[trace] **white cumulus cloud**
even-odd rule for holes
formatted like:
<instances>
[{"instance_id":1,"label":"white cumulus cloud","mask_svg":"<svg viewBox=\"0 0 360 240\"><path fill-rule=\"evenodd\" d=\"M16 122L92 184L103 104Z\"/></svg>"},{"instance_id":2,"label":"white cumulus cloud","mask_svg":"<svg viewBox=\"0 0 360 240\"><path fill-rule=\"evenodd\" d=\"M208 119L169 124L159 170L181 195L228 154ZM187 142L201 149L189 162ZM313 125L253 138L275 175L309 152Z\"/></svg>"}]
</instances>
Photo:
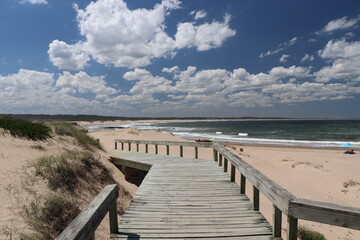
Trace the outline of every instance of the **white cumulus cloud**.
<instances>
[{"instance_id":1,"label":"white cumulus cloud","mask_svg":"<svg viewBox=\"0 0 360 240\"><path fill-rule=\"evenodd\" d=\"M353 19L348 19L348 17L343 17L331 21L321 30L317 32L317 34L328 33L330 33L337 30L346 29L352 27L358 23L360 19L360 17L352 18Z\"/></svg>"},{"instance_id":2,"label":"white cumulus cloud","mask_svg":"<svg viewBox=\"0 0 360 240\"><path fill-rule=\"evenodd\" d=\"M227 38L235 35L235 31L229 28L230 15L225 16L224 22L219 22L215 21L198 25L194 23L179 23L177 27L177 31L174 37L168 35L166 31L166 18L172 10L180 8L180 1L176 0L163 0L160 4L156 4L152 9L139 8L131 11L123 0L99 0L90 4L84 9L80 9L76 4L74 6L77 12L77 16L78 26L81 34L85 39L84 41L71 45L55 39L50 45L48 53L50 58L54 65L62 69L75 70L81 70L91 58L99 63L119 67L135 68L149 65L153 59L164 57L172 57L176 55L177 50L183 48L196 47L198 51L204 51L213 48L220 47ZM190 36L185 34L191 32Z\"/></svg>"},{"instance_id":3,"label":"white cumulus cloud","mask_svg":"<svg viewBox=\"0 0 360 240\"><path fill-rule=\"evenodd\" d=\"M279 46L275 49L273 50L269 50L266 52L261 53L259 57L261 58L272 55L282 52L288 48L296 43L298 39L297 37L294 37L288 41L284 43L279 44Z\"/></svg>"},{"instance_id":4,"label":"white cumulus cloud","mask_svg":"<svg viewBox=\"0 0 360 240\"><path fill-rule=\"evenodd\" d=\"M236 34L235 30L230 29L229 23L231 16L227 14L224 17L224 22L213 21L212 23L207 23L199 25L195 25L195 23L189 22L182 23L178 24L177 32L175 35L176 44L177 48L185 48L196 47L198 51L205 51L214 48L220 47L225 40L230 37Z\"/></svg>"},{"instance_id":5,"label":"white cumulus cloud","mask_svg":"<svg viewBox=\"0 0 360 240\"><path fill-rule=\"evenodd\" d=\"M202 10L196 11L195 10L193 11L189 14L194 15L194 19L197 20L203 18L205 18L207 16L207 12L204 10Z\"/></svg>"},{"instance_id":6,"label":"white cumulus cloud","mask_svg":"<svg viewBox=\"0 0 360 240\"><path fill-rule=\"evenodd\" d=\"M360 41L348 42L345 40L330 40L325 47L325 48L319 51L319 56L327 60L331 61L332 64L330 66L326 66L316 73L314 74L317 76L316 80L321 82L325 82L329 81L333 79L339 80L354 81L360 81Z\"/></svg>"},{"instance_id":7,"label":"white cumulus cloud","mask_svg":"<svg viewBox=\"0 0 360 240\"><path fill-rule=\"evenodd\" d=\"M284 54L280 57L279 62L285 63L286 62L287 62L290 56L291 55Z\"/></svg>"},{"instance_id":8,"label":"white cumulus cloud","mask_svg":"<svg viewBox=\"0 0 360 240\"><path fill-rule=\"evenodd\" d=\"M36 4L47 4L48 3L47 0L22 0L21 3L25 3Z\"/></svg>"},{"instance_id":9,"label":"white cumulus cloud","mask_svg":"<svg viewBox=\"0 0 360 240\"><path fill-rule=\"evenodd\" d=\"M81 50L81 44L69 45L63 41L55 40L49 44L49 48L48 53L50 59L52 63L60 69L75 70L79 70L84 68L90 59L88 55L88 54Z\"/></svg>"}]
</instances>

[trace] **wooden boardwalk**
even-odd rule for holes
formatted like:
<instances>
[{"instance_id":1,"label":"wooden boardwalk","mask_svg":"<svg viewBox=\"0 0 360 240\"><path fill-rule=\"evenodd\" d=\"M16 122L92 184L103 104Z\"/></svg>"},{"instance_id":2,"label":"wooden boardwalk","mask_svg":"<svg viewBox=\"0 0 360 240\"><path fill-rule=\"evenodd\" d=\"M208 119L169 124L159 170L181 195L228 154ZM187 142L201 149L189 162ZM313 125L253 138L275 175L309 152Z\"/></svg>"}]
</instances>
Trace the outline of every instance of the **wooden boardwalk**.
<instances>
[{"instance_id":1,"label":"wooden boardwalk","mask_svg":"<svg viewBox=\"0 0 360 240\"><path fill-rule=\"evenodd\" d=\"M143 170L150 170L146 176L119 224L119 234L112 235L111 239L115 240L126 239L192 239L196 238L203 239L249 239L266 240L273 239L271 226L260 212L253 210L252 204L246 195L240 194L239 186L230 180L229 175L213 161L144 153L124 151L112 151L111 156L115 164L128 166Z\"/></svg>"}]
</instances>

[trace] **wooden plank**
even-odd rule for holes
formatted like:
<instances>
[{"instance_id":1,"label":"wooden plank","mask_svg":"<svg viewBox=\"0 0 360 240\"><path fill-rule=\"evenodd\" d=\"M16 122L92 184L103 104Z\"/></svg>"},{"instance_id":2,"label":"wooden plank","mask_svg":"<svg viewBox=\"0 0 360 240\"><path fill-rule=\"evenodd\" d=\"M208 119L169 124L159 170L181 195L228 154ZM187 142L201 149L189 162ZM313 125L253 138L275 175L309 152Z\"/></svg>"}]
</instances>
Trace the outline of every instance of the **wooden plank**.
<instances>
[{"instance_id":1,"label":"wooden plank","mask_svg":"<svg viewBox=\"0 0 360 240\"><path fill-rule=\"evenodd\" d=\"M109 185L104 188L91 202L70 224L56 239L59 240L83 240L92 238L94 232L108 211L112 208L118 197L118 186L115 184Z\"/></svg>"},{"instance_id":2,"label":"wooden plank","mask_svg":"<svg viewBox=\"0 0 360 240\"><path fill-rule=\"evenodd\" d=\"M273 236L244 236L230 237L222 236L221 239L224 240L280 240L282 239L278 239L271 237ZM171 237L173 238L153 237L141 237L141 239L146 240L159 240L157 239L166 240L187 240L191 238L184 238L180 237L176 238ZM120 236L114 235L116 236L111 236L111 239L114 240L139 240L139 236L134 235L130 236ZM202 236L201 240L211 240L220 239L216 237L209 237L203 238Z\"/></svg>"},{"instance_id":3,"label":"wooden plank","mask_svg":"<svg viewBox=\"0 0 360 240\"><path fill-rule=\"evenodd\" d=\"M303 199L297 199L290 202L289 211L289 215L290 215L296 218L328 224L353 229L360 230L360 208L355 208L334 204L316 201Z\"/></svg>"},{"instance_id":4,"label":"wooden plank","mask_svg":"<svg viewBox=\"0 0 360 240\"><path fill-rule=\"evenodd\" d=\"M234 240L239 237L266 236L271 236L272 232L271 226L259 212L254 212L252 205L246 195L240 195L238 185L230 180L228 174L221 171L213 161L174 157L165 155L158 155L124 151L123 153L116 153L118 158L129 159L133 162L138 161L142 164L147 163L151 168L122 218L119 226L122 233L127 236L138 236L142 239L150 238L163 239L170 238L174 239L205 238L221 239L231 236ZM118 234L113 236L122 236Z\"/></svg>"}]
</instances>

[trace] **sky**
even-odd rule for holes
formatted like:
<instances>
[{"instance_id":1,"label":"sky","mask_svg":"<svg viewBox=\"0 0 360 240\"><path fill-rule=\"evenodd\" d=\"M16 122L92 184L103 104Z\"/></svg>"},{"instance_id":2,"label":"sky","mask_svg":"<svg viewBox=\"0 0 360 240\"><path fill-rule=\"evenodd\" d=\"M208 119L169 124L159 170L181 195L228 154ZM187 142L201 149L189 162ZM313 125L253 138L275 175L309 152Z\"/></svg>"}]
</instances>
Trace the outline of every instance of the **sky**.
<instances>
[{"instance_id":1,"label":"sky","mask_svg":"<svg viewBox=\"0 0 360 240\"><path fill-rule=\"evenodd\" d=\"M260 0L101 0L0 0L0 113L29 114L89 114L119 116L154 117L268 117L345 118L360 117L360 0L328 0L324 1L302 0L278 0L274 1Z\"/></svg>"}]
</instances>

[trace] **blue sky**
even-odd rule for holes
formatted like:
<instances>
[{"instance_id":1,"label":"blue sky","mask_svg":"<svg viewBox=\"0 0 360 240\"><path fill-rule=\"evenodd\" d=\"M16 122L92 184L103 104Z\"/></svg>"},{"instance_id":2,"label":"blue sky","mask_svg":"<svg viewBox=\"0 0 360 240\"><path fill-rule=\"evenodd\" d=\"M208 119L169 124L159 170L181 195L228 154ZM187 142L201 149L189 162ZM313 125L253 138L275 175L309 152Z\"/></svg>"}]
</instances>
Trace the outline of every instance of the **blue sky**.
<instances>
[{"instance_id":1,"label":"blue sky","mask_svg":"<svg viewBox=\"0 0 360 240\"><path fill-rule=\"evenodd\" d=\"M100 0L91 2L86 0L1 0L0 6L0 113L90 114L124 116L175 117L240 117L247 116L270 117L325 117L344 118L360 116L360 4L359 0L297 1L279 0L275 1L255 0L200 0L192 1L169 0L165 1L141 0Z\"/></svg>"}]
</instances>

